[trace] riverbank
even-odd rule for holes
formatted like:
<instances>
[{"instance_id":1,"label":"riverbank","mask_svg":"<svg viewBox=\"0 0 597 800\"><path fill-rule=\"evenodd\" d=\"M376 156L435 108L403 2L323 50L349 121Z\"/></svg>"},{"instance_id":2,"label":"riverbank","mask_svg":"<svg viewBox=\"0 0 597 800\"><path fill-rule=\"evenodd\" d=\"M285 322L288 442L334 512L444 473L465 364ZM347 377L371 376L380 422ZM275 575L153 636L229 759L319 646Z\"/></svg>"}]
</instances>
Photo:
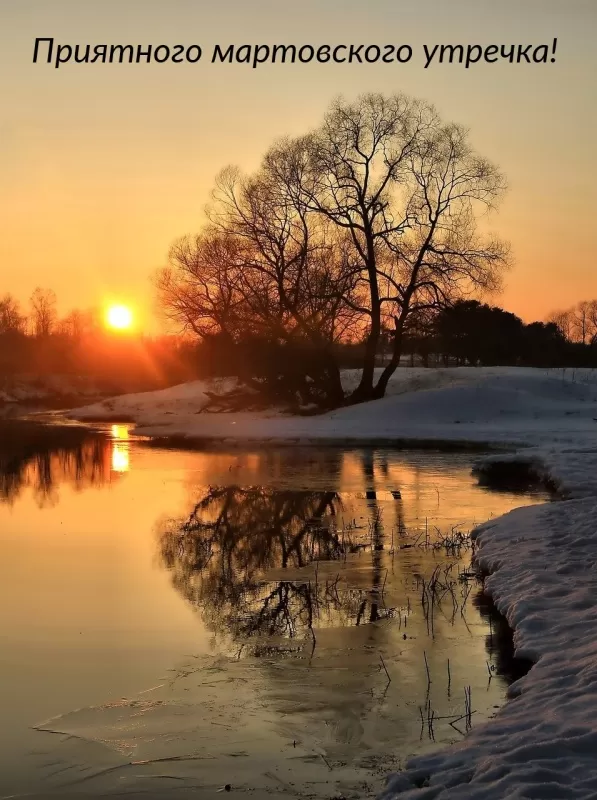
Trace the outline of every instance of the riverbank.
<instances>
[{"instance_id":1,"label":"riverbank","mask_svg":"<svg viewBox=\"0 0 597 800\"><path fill-rule=\"evenodd\" d=\"M486 589L513 629L516 655L535 662L529 673L509 688L509 700L490 723L474 729L460 744L410 762L407 769L391 777L382 800L432 800L501 800L506 797L537 798L594 798L597 793L597 727L591 709L597 698L597 645L594 639L597 611L594 600L597 588L597 456L594 405L587 395L590 411L585 417L587 427L562 434L562 429L527 432L525 451L488 457L480 468L488 478L514 464L525 465L540 478L558 488L562 501L550 505L518 509L479 527L473 534L477 545L477 564L488 574ZM573 417L575 388L562 384L560 394L571 399L565 415Z\"/></svg>"},{"instance_id":2,"label":"riverbank","mask_svg":"<svg viewBox=\"0 0 597 800\"><path fill-rule=\"evenodd\" d=\"M597 495L597 370L543 370L527 368L462 368L440 369L398 369L384 399L315 416L289 416L275 410L245 413L205 413L200 411L207 398L205 391L229 388L229 381L210 383L197 381L158 391L118 396L67 412L71 419L89 422L127 422L134 425L135 433L164 444L171 443L179 447L273 445L403 446L506 450L490 460L523 464L542 474L562 496ZM359 374L347 370L342 376L347 391L354 386Z\"/></svg>"},{"instance_id":3,"label":"riverbank","mask_svg":"<svg viewBox=\"0 0 597 800\"><path fill-rule=\"evenodd\" d=\"M239 443L316 443L433 441L437 443L485 442L512 450L489 458L493 462L525 464L559 490L562 502L539 507L516 510L477 529L478 564L489 573L487 589L515 632L516 654L536 661L529 674L511 686L511 699L490 723L474 729L459 745L414 760L406 770L391 777L384 798L453 798L560 797L591 798L597 794L597 727L591 709L597 698L597 645L593 639L597 614L594 602L597 585L597 375L591 370L463 369L448 370L399 370L384 400L307 419L271 414L197 414L204 386L191 384L147 395L130 395L75 411L76 419L117 419L119 414L136 424L136 432L153 437L181 437L197 444L217 440Z\"/></svg>"},{"instance_id":4,"label":"riverbank","mask_svg":"<svg viewBox=\"0 0 597 800\"><path fill-rule=\"evenodd\" d=\"M449 368L443 369L403 368L396 372L383 399L314 416L292 416L275 409L259 412L210 413L201 410L207 400L207 391L230 389L231 379L212 382L196 381L157 391L117 396L72 411L69 415L79 420L133 422L142 436L186 438L198 443L220 439L257 442L298 440L302 442L358 440L362 444L371 439L389 442L405 439L464 440L527 444L562 441L589 431L597 435L597 370L542 370L526 368ZM349 391L359 378L355 371L344 371L343 378L344 387Z\"/></svg>"}]
</instances>

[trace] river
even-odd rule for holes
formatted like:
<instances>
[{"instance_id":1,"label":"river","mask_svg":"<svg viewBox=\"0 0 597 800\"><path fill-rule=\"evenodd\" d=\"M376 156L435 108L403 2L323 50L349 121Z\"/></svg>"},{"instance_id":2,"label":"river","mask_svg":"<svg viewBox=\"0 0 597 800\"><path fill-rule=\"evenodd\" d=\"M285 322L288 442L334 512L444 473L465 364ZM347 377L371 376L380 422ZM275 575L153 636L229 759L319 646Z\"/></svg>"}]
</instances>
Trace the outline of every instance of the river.
<instances>
[{"instance_id":1,"label":"river","mask_svg":"<svg viewBox=\"0 0 597 800\"><path fill-rule=\"evenodd\" d=\"M197 451L156 448L134 438L126 425L111 425L100 431L55 428L47 435L28 423L11 422L11 434L0 435L0 601L2 713L0 736L0 796L141 795L209 797L223 789L266 797L371 797L382 787L385 775L415 754L458 740L503 704L508 684L528 666L513 661L510 631L490 604L471 568L472 548L468 534L475 525L518 506L547 501L543 491L491 491L470 476L475 454L330 448L297 448Z\"/></svg>"}]
</instances>

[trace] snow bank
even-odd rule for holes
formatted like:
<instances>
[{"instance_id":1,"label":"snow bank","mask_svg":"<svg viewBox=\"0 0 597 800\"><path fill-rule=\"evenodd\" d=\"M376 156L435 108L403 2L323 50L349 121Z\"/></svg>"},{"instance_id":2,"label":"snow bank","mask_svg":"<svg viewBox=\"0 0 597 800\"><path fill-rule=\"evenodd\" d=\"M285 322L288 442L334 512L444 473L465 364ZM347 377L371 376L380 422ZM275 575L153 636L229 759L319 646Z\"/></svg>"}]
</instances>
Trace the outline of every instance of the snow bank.
<instances>
[{"instance_id":1,"label":"snow bank","mask_svg":"<svg viewBox=\"0 0 597 800\"><path fill-rule=\"evenodd\" d=\"M569 499L553 504L519 509L476 530L479 563L490 574L486 587L514 630L516 654L537 661L529 673L510 688L510 699L490 723L474 728L462 742L446 750L412 760L405 771L391 777L382 800L502 800L506 798L597 798L597 599L597 374L590 370L467 369L401 369L396 373L385 399L307 419L269 414L197 414L206 386L200 382L153 393L126 396L75 411L76 419L133 419L139 433L154 436L182 436L196 441L357 443L438 442L482 442L520 446L511 452L492 455L484 462L513 461L524 463L549 480ZM355 373L344 374L346 388L355 384Z\"/></svg>"},{"instance_id":2,"label":"snow bank","mask_svg":"<svg viewBox=\"0 0 597 800\"><path fill-rule=\"evenodd\" d=\"M396 372L385 399L312 417L294 417L277 412L217 413L199 413L213 384L199 381L159 391L121 396L69 412L77 420L134 421L137 426L137 433L148 436L185 438L197 441L278 442L342 442L349 441L389 443L413 439L534 445L577 444L579 437L587 436L597 444L597 374L587 370L571 372L508 368L464 368L442 369L403 368ZM343 377L348 389L356 382L357 374L348 370Z\"/></svg>"},{"instance_id":3,"label":"snow bank","mask_svg":"<svg viewBox=\"0 0 597 800\"><path fill-rule=\"evenodd\" d=\"M506 798L597 798L597 727L594 708L597 703L597 603L597 500L591 498L518 509L476 530L480 565L492 574L485 583L490 594L515 631L514 637L517 654L538 661L529 673L510 687L510 699L491 722L474 729L460 744L434 754L412 760L407 770L390 778L383 800L437 799L442 800L502 800Z\"/></svg>"},{"instance_id":4,"label":"snow bank","mask_svg":"<svg viewBox=\"0 0 597 800\"><path fill-rule=\"evenodd\" d=\"M237 381L231 379L222 380L204 381L199 380L178 385L161 390L121 395L103 400L91 405L69 411L68 417L82 421L106 421L137 422L143 419L148 420L154 417L158 419L164 416L174 415L178 418L186 417L197 413L208 400L207 391L229 391Z\"/></svg>"},{"instance_id":5,"label":"snow bank","mask_svg":"<svg viewBox=\"0 0 597 800\"><path fill-rule=\"evenodd\" d=\"M54 398L78 398L79 402L96 396L101 393L89 380L76 376L55 374L46 376L26 375L20 375L10 378L4 378L0 390L0 404L34 403Z\"/></svg>"}]
</instances>

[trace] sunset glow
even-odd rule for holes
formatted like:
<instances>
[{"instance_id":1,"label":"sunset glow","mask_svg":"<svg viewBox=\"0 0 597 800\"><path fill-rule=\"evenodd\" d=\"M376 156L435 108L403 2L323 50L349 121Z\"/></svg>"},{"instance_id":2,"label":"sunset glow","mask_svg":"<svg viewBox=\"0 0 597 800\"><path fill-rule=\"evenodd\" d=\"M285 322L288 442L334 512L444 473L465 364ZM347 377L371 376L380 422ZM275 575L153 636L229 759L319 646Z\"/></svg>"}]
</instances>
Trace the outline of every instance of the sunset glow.
<instances>
[{"instance_id":1,"label":"sunset glow","mask_svg":"<svg viewBox=\"0 0 597 800\"><path fill-rule=\"evenodd\" d=\"M111 428L112 447L111 458L111 467L114 472L121 473L128 472L130 468L129 441L129 427L126 425L113 424Z\"/></svg>"},{"instance_id":2,"label":"sunset glow","mask_svg":"<svg viewBox=\"0 0 597 800\"><path fill-rule=\"evenodd\" d=\"M123 331L131 329L133 324L133 315L131 310L128 306L122 305L112 305L107 309L106 316L106 325L110 328Z\"/></svg>"},{"instance_id":3,"label":"sunset glow","mask_svg":"<svg viewBox=\"0 0 597 800\"><path fill-rule=\"evenodd\" d=\"M196 231L217 172L228 163L252 170L276 137L301 135L317 124L334 96L352 98L371 90L388 93L399 91L435 103L444 118L469 127L474 146L503 170L512 189L488 227L511 242L516 267L508 274L500 304L531 322L597 293L596 241L591 218L590 183L574 176L592 176L597 156L592 140L597 120L597 105L592 101L596 55L592 41L597 5L593 0L485 3L420 0L401 3L379 0L365 22L368 41L383 41L388 31L399 30L402 42L414 45L416 55L397 72L381 62L368 65L274 65L255 69L210 67L210 80L197 80L197 72L211 57L206 53L198 66L132 68L122 65L92 67L93 83L85 67L73 62L57 71L30 63L34 38L58 26L65 43L87 42L101 7L102 41L119 42L124 35L121 2L79 3L74 0L2 2L4 79L0 201L3 229L0 257L15 275L10 289L24 304L35 287L50 285L57 295L60 313L95 305L102 287L119 287L135 296L135 309L146 318L153 307L148 274L163 261L175 237ZM225 3L161 2L146 0L142 17L135 21L135 36L154 45L163 29L181 42L189 31L201 30L204 47L235 38L274 44L281 22L268 9L277 7L269 0L248 4L235 0ZM485 40L494 29L507 42L560 39L562 49L556 64L538 67L480 64L473 70L441 65L424 69L423 43ZM287 44L304 45L313 33L314 18L321 43L336 42L341 18L343 42L364 36L362 7L353 0L310 1L285 5L284 31L289 33ZM184 117L185 125L169 124ZM51 75L68 75L57 82Z\"/></svg>"}]
</instances>

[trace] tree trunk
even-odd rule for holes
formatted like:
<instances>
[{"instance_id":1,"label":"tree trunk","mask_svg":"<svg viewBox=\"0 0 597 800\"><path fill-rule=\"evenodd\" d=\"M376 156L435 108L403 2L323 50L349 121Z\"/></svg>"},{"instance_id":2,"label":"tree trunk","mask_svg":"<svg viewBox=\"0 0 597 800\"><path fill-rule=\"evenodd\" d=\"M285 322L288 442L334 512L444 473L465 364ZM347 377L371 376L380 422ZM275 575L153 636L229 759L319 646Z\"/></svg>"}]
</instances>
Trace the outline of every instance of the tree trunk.
<instances>
[{"instance_id":1,"label":"tree trunk","mask_svg":"<svg viewBox=\"0 0 597 800\"><path fill-rule=\"evenodd\" d=\"M374 395L374 381L375 361L381 330L379 307L372 316L372 325L366 343L361 378L359 384L352 394L347 398L346 403L350 405L355 404L373 399Z\"/></svg>"},{"instance_id":2,"label":"tree trunk","mask_svg":"<svg viewBox=\"0 0 597 800\"><path fill-rule=\"evenodd\" d=\"M349 398L350 404L363 402L372 399L374 389L373 385L374 377L376 350L377 352L377 336L370 333L366 345L364 358L360 382L358 386Z\"/></svg>"},{"instance_id":3,"label":"tree trunk","mask_svg":"<svg viewBox=\"0 0 597 800\"><path fill-rule=\"evenodd\" d=\"M370 229L366 233L367 245L367 268L371 309L371 327L366 342L364 359L360 383L349 399L350 404L359 403L374 398L374 377L375 363L381 332L381 305L379 294L375 249L372 235Z\"/></svg>"},{"instance_id":4,"label":"tree trunk","mask_svg":"<svg viewBox=\"0 0 597 800\"><path fill-rule=\"evenodd\" d=\"M340 369L336 359L332 353L328 351L324 354L324 358L326 365L326 371L328 378L328 392L330 408L336 408L342 405L344 401L344 391L342 386Z\"/></svg>"},{"instance_id":5,"label":"tree trunk","mask_svg":"<svg viewBox=\"0 0 597 800\"><path fill-rule=\"evenodd\" d=\"M373 391L373 399L377 399L382 398L385 394L387 387L389 381L399 365L402 351L402 344L403 322L400 322L395 333L392 355L391 359L387 366L385 367L379 380Z\"/></svg>"}]
</instances>

